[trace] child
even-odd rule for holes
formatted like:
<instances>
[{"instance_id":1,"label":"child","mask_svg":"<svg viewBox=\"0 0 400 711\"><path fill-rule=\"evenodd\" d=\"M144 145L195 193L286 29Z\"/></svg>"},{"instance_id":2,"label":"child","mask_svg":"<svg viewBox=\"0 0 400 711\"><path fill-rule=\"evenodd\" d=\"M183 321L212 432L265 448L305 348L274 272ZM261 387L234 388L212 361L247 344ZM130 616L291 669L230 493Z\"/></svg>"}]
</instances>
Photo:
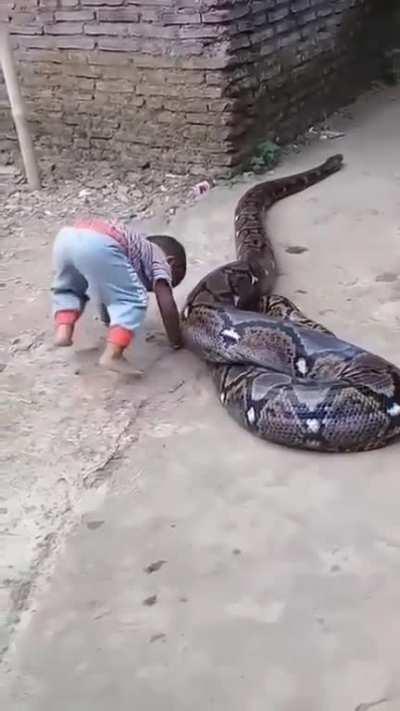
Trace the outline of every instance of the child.
<instances>
[{"instance_id":1,"label":"child","mask_svg":"<svg viewBox=\"0 0 400 711\"><path fill-rule=\"evenodd\" d=\"M87 290L91 292L99 305L102 319L109 327L106 347L100 359L100 365L111 370L124 373L137 374L122 355L144 320L148 302L148 291L154 291L169 340L174 348L180 348L182 344L178 312L171 289L182 281L186 272L186 256L183 246L171 236L154 236L146 238L119 225L96 219L76 222L74 226L61 229L55 240L53 254L55 273L53 288L53 309L55 321L55 345L60 346L72 346L74 327L83 310L88 299Z\"/></svg>"}]
</instances>

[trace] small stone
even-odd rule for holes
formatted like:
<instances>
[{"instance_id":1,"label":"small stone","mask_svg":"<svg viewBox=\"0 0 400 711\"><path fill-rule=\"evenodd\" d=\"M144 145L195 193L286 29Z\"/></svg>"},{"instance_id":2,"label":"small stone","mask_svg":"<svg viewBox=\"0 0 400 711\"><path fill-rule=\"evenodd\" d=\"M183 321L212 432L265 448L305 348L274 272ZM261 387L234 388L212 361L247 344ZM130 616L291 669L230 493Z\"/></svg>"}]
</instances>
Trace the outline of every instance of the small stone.
<instances>
[{"instance_id":1,"label":"small stone","mask_svg":"<svg viewBox=\"0 0 400 711\"><path fill-rule=\"evenodd\" d=\"M295 245L291 246L290 246L285 249L286 253L291 254L301 254L308 251L308 248L300 246Z\"/></svg>"},{"instance_id":2,"label":"small stone","mask_svg":"<svg viewBox=\"0 0 400 711\"><path fill-rule=\"evenodd\" d=\"M164 560L159 560L157 561L152 563L145 567L144 569L147 574L151 574L161 569L161 567L167 562Z\"/></svg>"},{"instance_id":3,"label":"small stone","mask_svg":"<svg viewBox=\"0 0 400 711\"><path fill-rule=\"evenodd\" d=\"M94 520L86 523L86 525L89 530L95 530L102 526L104 524L104 520Z\"/></svg>"},{"instance_id":4,"label":"small stone","mask_svg":"<svg viewBox=\"0 0 400 711\"><path fill-rule=\"evenodd\" d=\"M124 186L120 186L117 190L117 199L125 203L129 202L128 191L126 187Z\"/></svg>"},{"instance_id":5,"label":"small stone","mask_svg":"<svg viewBox=\"0 0 400 711\"><path fill-rule=\"evenodd\" d=\"M130 191L130 198L133 200L139 200L143 198L143 194L141 190L137 189L134 189Z\"/></svg>"},{"instance_id":6,"label":"small stone","mask_svg":"<svg viewBox=\"0 0 400 711\"><path fill-rule=\"evenodd\" d=\"M145 606L152 606L156 604L157 602L157 595L153 595L146 598L144 599L142 604Z\"/></svg>"}]
</instances>

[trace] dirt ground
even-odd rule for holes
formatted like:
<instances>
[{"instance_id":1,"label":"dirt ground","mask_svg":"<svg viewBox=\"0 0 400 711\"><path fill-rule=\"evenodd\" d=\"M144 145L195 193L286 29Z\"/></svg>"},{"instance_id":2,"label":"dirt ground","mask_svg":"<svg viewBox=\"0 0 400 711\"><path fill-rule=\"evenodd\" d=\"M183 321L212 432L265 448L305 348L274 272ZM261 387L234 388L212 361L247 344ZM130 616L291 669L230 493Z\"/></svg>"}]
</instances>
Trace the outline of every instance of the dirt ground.
<instances>
[{"instance_id":1,"label":"dirt ground","mask_svg":"<svg viewBox=\"0 0 400 711\"><path fill-rule=\"evenodd\" d=\"M170 352L153 303L134 356L146 375L139 383L101 372L95 363L105 335L91 308L80 325L75 349L65 352L52 349L49 301L51 242L56 229L67 217L69 204L105 211L100 186L85 187L73 182L36 197L4 197L1 214L0 483L0 703L10 711L103 711L145 708L154 711L241 710L306 711L365 711L377 705L384 711L400 709L398 646L399 633L400 553L398 447L361 455L329 456L291 451L259 441L237 427L220 407L203 364L187 352ZM305 149L282 162L274 176L309 167L338 151L345 153L346 166L338 175L274 207L269 222L282 273L278 289L339 334L400 364L400 89L379 89L368 94L334 120L333 128L345 132L340 140L316 139ZM162 189L145 229L166 229L184 241L189 255L189 276L177 291L179 303L203 273L233 256L232 217L237 199L255 179L250 175L232 185L218 186L194 205L178 208L180 198L188 198L188 184L177 179L171 210ZM137 219L152 212L143 196Z\"/></svg>"}]
</instances>

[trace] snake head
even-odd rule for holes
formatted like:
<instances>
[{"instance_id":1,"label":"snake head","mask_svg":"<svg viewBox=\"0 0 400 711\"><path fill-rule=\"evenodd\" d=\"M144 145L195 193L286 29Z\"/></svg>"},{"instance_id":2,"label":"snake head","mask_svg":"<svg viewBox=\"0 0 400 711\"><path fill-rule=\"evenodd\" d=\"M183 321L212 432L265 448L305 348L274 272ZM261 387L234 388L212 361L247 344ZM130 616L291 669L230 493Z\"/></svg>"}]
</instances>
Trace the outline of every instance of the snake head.
<instances>
[{"instance_id":1,"label":"snake head","mask_svg":"<svg viewBox=\"0 0 400 711\"><path fill-rule=\"evenodd\" d=\"M335 154L327 159L324 164L324 168L328 173L332 173L337 171L341 169L343 165L344 156L341 154Z\"/></svg>"}]
</instances>

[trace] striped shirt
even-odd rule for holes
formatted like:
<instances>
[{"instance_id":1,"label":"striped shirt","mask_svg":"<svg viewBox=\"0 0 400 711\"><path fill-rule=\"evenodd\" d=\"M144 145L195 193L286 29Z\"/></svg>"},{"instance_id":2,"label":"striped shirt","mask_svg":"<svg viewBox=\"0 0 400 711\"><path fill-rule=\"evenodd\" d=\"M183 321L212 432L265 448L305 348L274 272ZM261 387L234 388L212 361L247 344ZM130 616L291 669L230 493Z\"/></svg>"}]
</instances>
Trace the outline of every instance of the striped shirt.
<instances>
[{"instance_id":1,"label":"striped shirt","mask_svg":"<svg viewBox=\"0 0 400 711\"><path fill-rule=\"evenodd\" d=\"M135 232L117 223L104 221L96 219L91 219L87 220L78 220L73 226L79 229L87 229L92 230L99 234L103 234L115 240L124 252L139 278L145 287L147 291L152 291L156 282L160 280L165 280L171 287L172 283L171 268L163 251L158 245L151 243L143 234Z\"/></svg>"}]
</instances>

